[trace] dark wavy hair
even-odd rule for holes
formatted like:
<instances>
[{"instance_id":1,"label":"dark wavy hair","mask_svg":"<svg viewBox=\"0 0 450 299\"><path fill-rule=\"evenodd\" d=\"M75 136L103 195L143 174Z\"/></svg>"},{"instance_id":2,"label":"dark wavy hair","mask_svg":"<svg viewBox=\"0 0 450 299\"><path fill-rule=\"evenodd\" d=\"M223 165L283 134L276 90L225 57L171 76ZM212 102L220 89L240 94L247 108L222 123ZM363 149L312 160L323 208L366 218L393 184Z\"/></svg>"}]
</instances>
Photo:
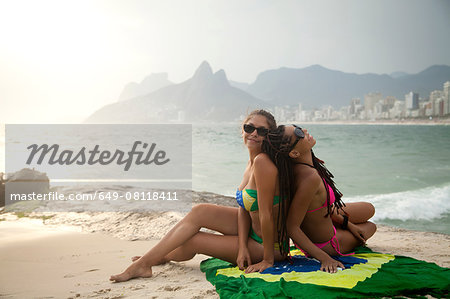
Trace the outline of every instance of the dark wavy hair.
<instances>
[{"instance_id":1,"label":"dark wavy hair","mask_svg":"<svg viewBox=\"0 0 450 299\"><path fill-rule=\"evenodd\" d=\"M243 122L244 124L252 117L258 115L265 117L269 126L269 130L275 130L277 127L275 119L273 115L269 112L265 110L261 109L259 110L254 110L252 111L248 114L247 115Z\"/></svg>"},{"instance_id":2,"label":"dark wavy hair","mask_svg":"<svg viewBox=\"0 0 450 299\"><path fill-rule=\"evenodd\" d=\"M292 141L290 136L285 136L285 125L280 125L274 130L270 131L262 145L262 150L267 154L278 169L278 175L280 194L280 207L279 211L278 224L281 229L279 232L279 241L281 245L283 240L288 240L286 224L286 220L289 207L295 193L295 180L293 168L294 164L292 160L289 156ZM322 179L331 187L335 196L335 203L331 206L330 199L329 189L325 187L327 194L327 212L326 217L332 213L335 208L340 209L346 205L341 201L342 194L335 185L332 174L325 166L323 161L317 158L311 149L313 165Z\"/></svg>"},{"instance_id":3,"label":"dark wavy hair","mask_svg":"<svg viewBox=\"0 0 450 299\"><path fill-rule=\"evenodd\" d=\"M280 250L281 254L286 255L289 253L289 248L284 246L283 244L289 244L289 237L288 237L286 221L291 201L295 192L295 185L293 180L294 176L292 163L287 155L283 154L287 150L283 148L286 144L289 145L289 138L284 136L284 126L279 126L270 132L262 144L262 151L265 152L276 166L278 170L279 194L280 199L278 213L278 221L277 225L278 229L278 242L280 245Z\"/></svg>"}]
</instances>

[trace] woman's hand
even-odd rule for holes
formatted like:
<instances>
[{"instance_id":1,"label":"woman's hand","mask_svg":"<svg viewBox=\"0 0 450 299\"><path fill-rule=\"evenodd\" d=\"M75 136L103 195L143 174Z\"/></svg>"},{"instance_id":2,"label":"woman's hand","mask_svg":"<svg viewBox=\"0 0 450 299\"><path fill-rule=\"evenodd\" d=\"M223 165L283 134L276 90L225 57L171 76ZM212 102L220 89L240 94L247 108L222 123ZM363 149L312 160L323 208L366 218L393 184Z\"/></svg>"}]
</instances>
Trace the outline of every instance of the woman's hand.
<instances>
[{"instance_id":1,"label":"woman's hand","mask_svg":"<svg viewBox=\"0 0 450 299\"><path fill-rule=\"evenodd\" d=\"M245 266L248 265L248 266L252 264L251 259L248 248L246 247L244 248L239 248L238 254L237 258L236 263L240 270L244 270Z\"/></svg>"},{"instance_id":2,"label":"woman's hand","mask_svg":"<svg viewBox=\"0 0 450 299\"><path fill-rule=\"evenodd\" d=\"M260 272L264 271L264 270L273 266L273 262L269 262L269 261L264 260L256 264L248 266L246 270L245 269L245 273Z\"/></svg>"},{"instance_id":3,"label":"woman's hand","mask_svg":"<svg viewBox=\"0 0 450 299\"><path fill-rule=\"evenodd\" d=\"M321 266L320 270L325 272L332 273L336 273L338 267L345 269L344 265L340 262L328 256L329 257L321 261Z\"/></svg>"},{"instance_id":4,"label":"woman's hand","mask_svg":"<svg viewBox=\"0 0 450 299\"><path fill-rule=\"evenodd\" d=\"M354 236L356 239L360 241L361 245L365 245L366 243L366 239L365 239L363 230L361 229L356 225L350 222L349 221L347 228Z\"/></svg>"}]
</instances>

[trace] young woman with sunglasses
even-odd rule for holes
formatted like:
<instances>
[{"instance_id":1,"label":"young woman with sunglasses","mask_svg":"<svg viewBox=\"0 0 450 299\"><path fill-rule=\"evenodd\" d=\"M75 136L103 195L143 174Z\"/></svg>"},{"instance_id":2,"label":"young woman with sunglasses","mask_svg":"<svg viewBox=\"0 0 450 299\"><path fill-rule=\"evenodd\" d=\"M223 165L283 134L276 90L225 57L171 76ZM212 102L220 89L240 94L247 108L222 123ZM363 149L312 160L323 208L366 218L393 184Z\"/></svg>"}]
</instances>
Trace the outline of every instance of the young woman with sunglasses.
<instances>
[{"instance_id":1,"label":"young woman with sunglasses","mask_svg":"<svg viewBox=\"0 0 450 299\"><path fill-rule=\"evenodd\" d=\"M278 170L278 177L272 177L273 181L278 179L280 188L287 191L286 196L291 199L287 221L287 229L289 236L297 247L304 252L306 256L313 257L321 262L321 270L326 272L335 273L338 267L344 268L343 264L330 256L345 255L357 246L362 244L376 232L376 225L368 221L374 214L375 210L372 204L364 202L343 204L341 200L342 193L335 187L332 175L323 164L325 163L314 156L312 149L317 141L304 129L294 125L292 126L279 126L275 132L269 134L263 145L263 150L268 154Z\"/></svg>"},{"instance_id":2,"label":"young woman with sunglasses","mask_svg":"<svg viewBox=\"0 0 450 299\"><path fill-rule=\"evenodd\" d=\"M203 254L215 257L232 263L236 263L243 269L245 263L250 265L254 262L264 262L247 268L250 272L267 268L267 264L273 263L273 259L279 260L283 258L279 252L274 252L273 232L274 228L270 220L271 211L266 206L272 208L272 203L264 196L260 196L256 204L260 209L259 213L250 207L251 212L247 213L243 208L237 208L208 204L201 204L194 206L190 212L177 224L173 227L162 240L143 256L132 257L133 263L121 274L111 276L110 280L118 282L126 281L136 277L152 277L152 266L158 265L171 261L185 261L191 259L197 254ZM261 166L264 166L264 159L256 158L261 152L261 144L270 129L276 129L276 122L270 113L263 110L257 110L250 113L244 121L242 133L244 143L247 147L250 158L237 193L242 195L244 206L249 203L246 190L255 189L262 194L269 194L264 190L260 189L259 185L266 183L267 186L276 184L267 183L261 175ZM216 234L199 231L202 227L221 233ZM255 240L262 236L265 244L271 244L271 246L264 246ZM272 200L275 190L270 190ZM258 175L254 170L258 163ZM271 162L267 156L265 162ZM272 165L272 172L277 169ZM258 185L255 179L259 180Z\"/></svg>"}]
</instances>

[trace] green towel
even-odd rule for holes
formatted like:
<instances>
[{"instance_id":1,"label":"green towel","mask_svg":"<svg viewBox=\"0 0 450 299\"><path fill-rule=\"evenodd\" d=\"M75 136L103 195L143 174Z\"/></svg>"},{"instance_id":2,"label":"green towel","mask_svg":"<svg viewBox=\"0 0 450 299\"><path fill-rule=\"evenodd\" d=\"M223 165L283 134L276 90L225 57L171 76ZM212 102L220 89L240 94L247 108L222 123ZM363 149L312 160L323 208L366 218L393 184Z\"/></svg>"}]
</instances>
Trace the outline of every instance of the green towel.
<instances>
[{"instance_id":1,"label":"green towel","mask_svg":"<svg viewBox=\"0 0 450 299\"><path fill-rule=\"evenodd\" d=\"M268 269L261 273L246 274L230 263L213 258L207 259L201 263L201 269L206 275L207 280L214 285L221 298L354 298L368 298L400 296L416 297L428 294L438 298L449 296L450 276L450 269L440 267L435 264L418 260L408 257L377 253L360 246L352 256L335 257L344 264L345 269L334 274L327 273L320 271L320 263L313 259L307 259L299 250L291 249L292 263L287 261L275 263L274 267Z\"/></svg>"}]
</instances>

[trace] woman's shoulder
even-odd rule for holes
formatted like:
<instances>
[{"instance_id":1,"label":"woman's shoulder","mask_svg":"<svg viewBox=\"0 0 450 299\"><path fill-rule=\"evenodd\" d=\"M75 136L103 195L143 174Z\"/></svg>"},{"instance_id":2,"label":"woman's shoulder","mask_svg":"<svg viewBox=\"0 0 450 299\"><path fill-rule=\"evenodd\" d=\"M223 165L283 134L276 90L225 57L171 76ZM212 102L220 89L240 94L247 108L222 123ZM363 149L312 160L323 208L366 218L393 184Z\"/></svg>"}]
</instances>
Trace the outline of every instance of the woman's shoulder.
<instances>
[{"instance_id":1,"label":"woman's shoulder","mask_svg":"<svg viewBox=\"0 0 450 299\"><path fill-rule=\"evenodd\" d=\"M298 183L302 184L314 186L318 186L322 183L322 179L321 177L315 169L311 168L304 167L297 173L295 174L300 178Z\"/></svg>"},{"instance_id":2,"label":"woman's shoulder","mask_svg":"<svg viewBox=\"0 0 450 299\"><path fill-rule=\"evenodd\" d=\"M275 165L270 158L266 153L259 153L254 159L254 165L255 169L259 169L263 168L268 171L270 170L275 171L277 171L277 169Z\"/></svg>"},{"instance_id":3,"label":"woman's shoulder","mask_svg":"<svg viewBox=\"0 0 450 299\"><path fill-rule=\"evenodd\" d=\"M274 166L275 166L271 159L270 158L266 153L259 153L254 159L254 161L255 165L270 164Z\"/></svg>"}]
</instances>

